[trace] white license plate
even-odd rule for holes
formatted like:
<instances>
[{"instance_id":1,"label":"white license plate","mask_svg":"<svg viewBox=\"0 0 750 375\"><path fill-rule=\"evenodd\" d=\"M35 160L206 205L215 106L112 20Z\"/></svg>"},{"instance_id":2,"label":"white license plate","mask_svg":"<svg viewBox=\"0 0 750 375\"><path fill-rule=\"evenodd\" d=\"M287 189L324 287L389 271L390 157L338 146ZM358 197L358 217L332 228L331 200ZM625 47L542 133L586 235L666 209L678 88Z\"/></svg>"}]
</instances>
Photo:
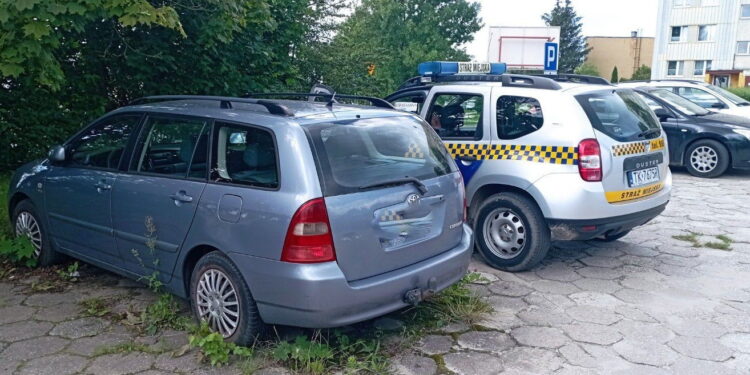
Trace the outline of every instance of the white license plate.
<instances>
[{"instance_id":1,"label":"white license plate","mask_svg":"<svg viewBox=\"0 0 750 375\"><path fill-rule=\"evenodd\" d=\"M464 62L459 62L458 69L458 74L468 74L475 73L473 74L482 73L488 73L491 71L491 67L489 63Z\"/></svg>"},{"instance_id":2,"label":"white license plate","mask_svg":"<svg viewBox=\"0 0 750 375\"><path fill-rule=\"evenodd\" d=\"M627 172L628 182L630 187L636 187L658 182L660 181L659 168L657 167L650 168Z\"/></svg>"}]
</instances>

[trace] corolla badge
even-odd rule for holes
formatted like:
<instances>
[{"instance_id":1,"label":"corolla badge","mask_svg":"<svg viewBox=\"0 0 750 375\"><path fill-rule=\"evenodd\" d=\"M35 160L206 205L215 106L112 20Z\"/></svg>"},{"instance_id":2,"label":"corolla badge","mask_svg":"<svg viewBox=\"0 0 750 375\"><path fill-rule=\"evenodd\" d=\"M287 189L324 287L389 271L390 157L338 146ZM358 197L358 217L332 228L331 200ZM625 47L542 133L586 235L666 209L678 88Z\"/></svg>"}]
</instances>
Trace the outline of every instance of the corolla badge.
<instances>
[{"instance_id":1,"label":"corolla badge","mask_svg":"<svg viewBox=\"0 0 750 375\"><path fill-rule=\"evenodd\" d=\"M415 194L410 194L406 199L406 203L409 205L413 205L418 203L420 200L420 199L419 195Z\"/></svg>"}]
</instances>

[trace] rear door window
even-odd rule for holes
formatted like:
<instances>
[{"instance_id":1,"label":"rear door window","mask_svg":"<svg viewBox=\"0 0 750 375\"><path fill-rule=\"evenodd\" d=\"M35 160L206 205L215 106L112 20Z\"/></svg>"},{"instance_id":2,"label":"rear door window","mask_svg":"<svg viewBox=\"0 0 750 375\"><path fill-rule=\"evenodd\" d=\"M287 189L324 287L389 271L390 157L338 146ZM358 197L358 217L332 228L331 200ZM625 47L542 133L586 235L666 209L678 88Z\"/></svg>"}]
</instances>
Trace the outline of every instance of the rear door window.
<instances>
[{"instance_id":1,"label":"rear door window","mask_svg":"<svg viewBox=\"0 0 750 375\"><path fill-rule=\"evenodd\" d=\"M210 177L212 181L230 183L270 189L278 188L279 181L277 151L275 140L269 131L253 127L217 122L214 127L213 163Z\"/></svg>"},{"instance_id":2,"label":"rear door window","mask_svg":"<svg viewBox=\"0 0 750 375\"><path fill-rule=\"evenodd\" d=\"M656 138L661 134L660 125L652 111L644 101L632 90L607 90L575 96L583 108L594 128L614 139L621 142L625 142Z\"/></svg>"},{"instance_id":3,"label":"rear door window","mask_svg":"<svg viewBox=\"0 0 750 375\"><path fill-rule=\"evenodd\" d=\"M144 128L143 136L139 143L134 169L138 172L176 177L192 177L205 179L206 173L206 168L208 128L208 122L202 119L173 118L149 117Z\"/></svg>"},{"instance_id":4,"label":"rear door window","mask_svg":"<svg viewBox=\"0 0 750 375\"><path fill-rule=\"evenodd\" d=\"M482 120L483 106L483 96L474 94L452 94L442 93L434 96L429 112L426 119L432 127L442 139L469 140L478 140L482 139L483 124Z\"/></svg>"},{"instance_id":5,"label":"rear door window","mask_svg":"<svg viewBox=\"0 0 750 375\"><path fill-rule=\"evenodd\" d=\"M498 134L500 139L515 139L537 131L542 127L544 120L542 109L538 100L529 97L511 96L502 96L498 98L497 107L497 120Z\"/></svg>"},{"instance_id":6,"label":"rear door window","mask_svg":"<svg viewBox=\"0 0 750 375\"><path fill-rule=\"evenodd\" d=\"M315 150L316 160L322 176L324 194L330 196L362 191L366 187L399 178L412 177L423 180L455 172L456 168L441 141L429 128L427 124L416 116L396 116L389 117L316 124L306 126L306 130Z\"/></svg>"}]
</instances>

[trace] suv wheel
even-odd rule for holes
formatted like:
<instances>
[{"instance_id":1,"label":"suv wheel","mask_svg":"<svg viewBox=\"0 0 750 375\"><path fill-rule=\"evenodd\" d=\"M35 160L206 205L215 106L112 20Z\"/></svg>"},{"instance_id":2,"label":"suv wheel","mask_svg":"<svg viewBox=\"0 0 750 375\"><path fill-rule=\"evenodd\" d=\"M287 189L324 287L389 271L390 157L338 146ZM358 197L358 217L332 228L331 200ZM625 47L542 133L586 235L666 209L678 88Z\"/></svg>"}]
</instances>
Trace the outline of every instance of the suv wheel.
<instances>
[{"instance_id":1,"label":"suv wheel","mask_svg":"<svg viewBox=\"0 0 750 375\"><path fill-rule=\"evenodd\" d=\"M480 252L488 263L495 268L508 271L521 271L529 269L541 261L547 253L550 246L550 232L542 213L535 202L520 194L507 192L494 195L485 200L478 212L477 219L475 226L476 242Z\"/></svg>"},{"instance_id":2,"label":"suv wheel","mask_svg":"<svg viewBox=\"0 0 750 375\"><path fill-rule=\"evenodd\" d=\"M221 334L227 341L244 346L251 345L263 330L264 324L259 315L256 304L249 289L239 271L233 263L219 252L215 251L202 257L197 263L191 276L191 303L194 315L199 321L206 322L212 330Z\"/></svg>"},{"instance_id":3,"label":"suv wheel","mask_svg":"<svg viewBox=\"0 0 750 375\"><path fill-rule=\"evenodd\" d=\"M717 141L708 139L704 139L694 143L686 150L686 166L689 173L697 177L712 178L722 175L729 168L729 153L723 145Z\"/></svg>"},{"instance_id":4,"label":"suv wheel","mask_svg":"<svg viewBox=\"0 0 750 375\"><path fill-rule=\"evenodd\" d=\"M51 245L48 239L46 229L39 216L36 211L35 206L28 200L23 200L16 205L13 212L13 224L14 232L16 237L26 236L30 241L34 249L34 256L39 266L45 267L59 263L61 259L61 255L52 249Z\"/></svg>"}]
</instances>

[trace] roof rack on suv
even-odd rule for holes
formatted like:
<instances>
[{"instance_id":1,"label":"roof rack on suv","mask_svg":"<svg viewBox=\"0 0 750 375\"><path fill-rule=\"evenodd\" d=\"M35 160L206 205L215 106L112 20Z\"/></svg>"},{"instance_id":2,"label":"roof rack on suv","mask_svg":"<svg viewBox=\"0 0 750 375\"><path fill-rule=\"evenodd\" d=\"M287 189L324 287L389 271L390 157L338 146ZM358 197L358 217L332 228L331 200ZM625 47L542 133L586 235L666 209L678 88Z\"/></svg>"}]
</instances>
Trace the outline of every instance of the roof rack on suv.
<instances>
[{"instance_id":1,"label":"roof rack on suv","mask_svg":"<svg viewBox=\"0 0 750 375\"><path fill-rule=\"evenodd\" d=\"M475 74L458 74L454 75L428 77L420 76L413 77L404 82L399 88L399 90L414 87L430 85L430 83L453 82L501 82L503 86L510 87L521 87L552 90L558 90L562 87L553 80L543 76L539 76L512 74L489 75Z\"/></svg>"},{"instance_id":2,"label":"roof rack on suv","mask_svg":"<svg viewBox=\"0 0 750 375\"><path fill-rule=\"evenodd\" d=\"M610 85L612 84L609 81L601 77L588 75L572 74L564 74L547 75L534 75L536 76L548 78L558 82L582 83L585 84Z\"/></svg>"},{"instance_id":3,"label":"roof rack on suv","mask_svg":"<svg viewBox=\"0 0 750 375\"><path fill-rule=\"evenodd\" d=\"M308 93L286 92L280 92L278 93L249 93L242 96L247 98L258 97L290 97L288 96L297 97L317 97L324 98L327 100L336 102L336 99L347 99L362 100L370 102L372 106L377 107L391 109L395 108L388 102L382 99L373 97L353 95L330 94L324 93Z\"/></svg>"},{"instance_id":4,"label":"roof rack on suv","mask_svg":"<svg viewBox=\"0 0 750 375\"><path fill-rule=\"evenodd\" d=\"M290 109L283 105L272 101L259 99L241 98L234 97L214 96L186 95L160 95L156 96L149 96L136 99L130 102L129 105L143 104L146 102L159 102L177 100L190 100L213 101L218 101L220 104L220 108L227 109L231 109L233 102L238 103L257 104L265 107L270 114L285 116L294 116L294 113Z\"/></svg>"}]
</instances>

